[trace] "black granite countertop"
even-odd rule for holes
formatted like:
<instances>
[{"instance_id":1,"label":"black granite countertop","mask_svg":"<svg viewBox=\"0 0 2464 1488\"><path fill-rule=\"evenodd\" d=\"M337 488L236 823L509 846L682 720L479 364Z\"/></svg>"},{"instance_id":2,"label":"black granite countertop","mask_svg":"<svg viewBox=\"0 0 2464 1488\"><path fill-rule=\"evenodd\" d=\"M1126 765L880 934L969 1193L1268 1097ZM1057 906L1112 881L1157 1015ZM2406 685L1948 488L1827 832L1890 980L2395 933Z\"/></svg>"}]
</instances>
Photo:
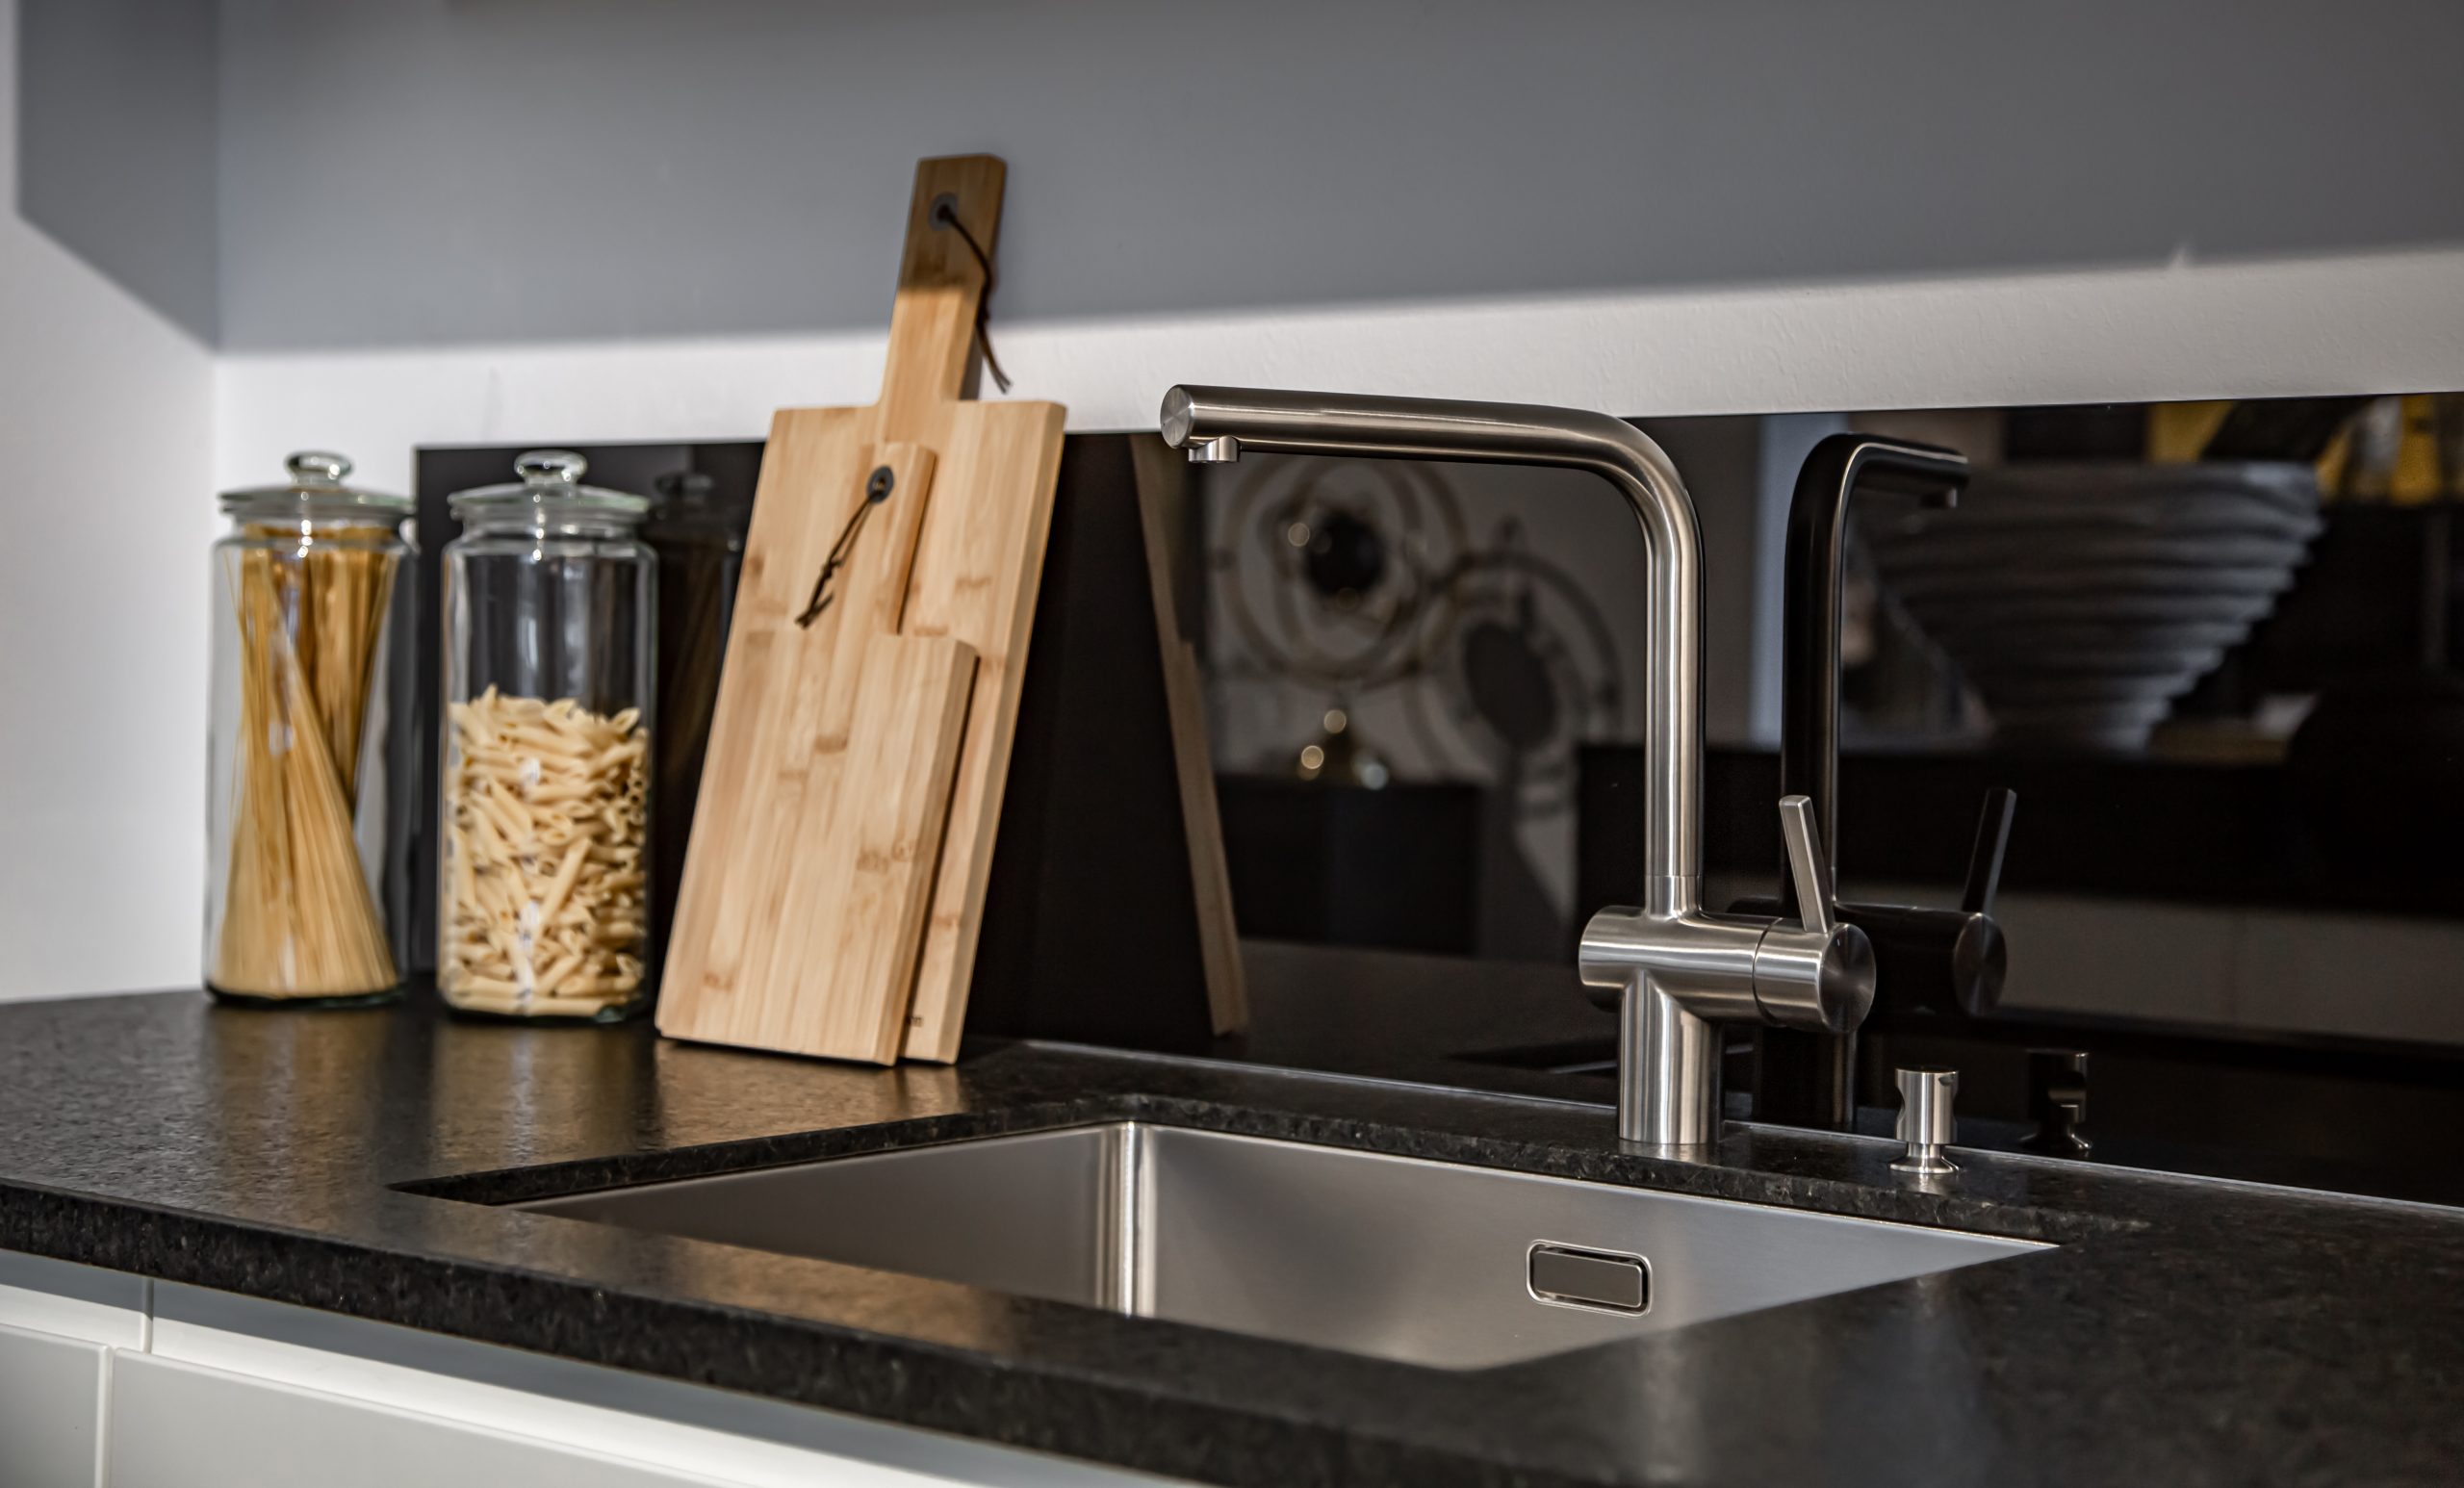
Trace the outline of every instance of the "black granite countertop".
<instances>
[{"instance_id":1,"label":"black granite countertop","mask_svg":"<svg viewBox=\"0 0 2464 1488\"><path fill-rule=\"evenodd\" d=\"M665 1042L646 1029L529 1029L448 1020L423 995L402 1009L329 1013L227 1011L193 993L0 1006L0 1246L1201 1480L1235 1483L2438 1484L2464 1472L2464 1214L1982 1155L1936 1193L1890 1174L1886 1142L1737 1126L1709 1164L1620 1152L1602 1107L1029 1044L973 1050L957 1067L852 1068ZM1487 1371L1428 1369L494 1206L489 1201L1121 1116L2038 1239L2058 1248Z\"/></svg>"}]
</instances>

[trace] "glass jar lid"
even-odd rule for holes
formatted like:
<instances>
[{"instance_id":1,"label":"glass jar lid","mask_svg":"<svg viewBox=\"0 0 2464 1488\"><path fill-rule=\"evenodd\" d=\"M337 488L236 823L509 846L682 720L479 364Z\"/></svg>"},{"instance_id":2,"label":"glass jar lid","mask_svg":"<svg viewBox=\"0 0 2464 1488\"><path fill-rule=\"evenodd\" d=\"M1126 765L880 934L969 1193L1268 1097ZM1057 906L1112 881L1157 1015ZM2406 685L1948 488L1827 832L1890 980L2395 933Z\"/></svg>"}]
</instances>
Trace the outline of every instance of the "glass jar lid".
<instances>
[{"instance_id":1,"label":"glass jar lid","mask_svg":"<svg viewBox=\"0 0 2464 1488\"><path fill-rule=\"evenodd\" d=\"M643 497L578 483L588 468L586 459L577 451L540 449L518 455L514 468L521 481L462 490L449 497L449 508L458 519L500 521L526 508L568 515L600 515L617 520L634 520L648 511L651 502Z\"/></svg>"},{"instance_id":2,"label":"glass jar lid","mask_svg":"<svg viewBox=\"0 0 2464 1488\"><path fill-rule=\"evenodd\" d=\"M325 450L305 450L292 453L285 462L290 478L286 483L236 489L220 493L219 501L225 511L278 512L297 504L321 515L356 512L395 519L410 513L416 504L411 498L357 488L345 483L354 465L347 456Z\"/></svg>"}]
</instances>

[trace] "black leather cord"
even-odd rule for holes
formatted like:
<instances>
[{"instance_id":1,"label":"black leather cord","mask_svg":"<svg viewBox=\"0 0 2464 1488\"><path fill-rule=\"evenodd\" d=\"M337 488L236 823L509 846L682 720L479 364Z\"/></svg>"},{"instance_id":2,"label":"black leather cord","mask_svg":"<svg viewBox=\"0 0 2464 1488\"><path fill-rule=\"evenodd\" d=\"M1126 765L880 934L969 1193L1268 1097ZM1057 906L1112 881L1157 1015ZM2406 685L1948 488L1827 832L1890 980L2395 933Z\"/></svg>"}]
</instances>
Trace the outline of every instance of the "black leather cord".
<instances>
[{"instance_id":1,"label":"black leather cord","mask_svg":"<svg viewBox=\"0 0 2464 1488\"><path fill-rule=\"evenodd\" d=\"M978 262L984 277L984 284L975 314L974 335L985 360L986 367L1000 391L1008 393L1013 385L998 362L989 338L988 325L989 305L996 284L995 271L989 256L958 217L952 202L945 198L934 203L930 219L936 225L953 228Z\"/></svg>"},{"instance_id":2,"label":"black leather cord","mask_svg":"<svg viewBox=\"0 0 2464 1488\"><path fill-rule=\"evenodd\" d=\"M864 500L853 513L835 542L817 579L807 606L794 620L800 628L809 628L829 606L834 597L829 593L830 583L850 554L866 517L886 500L894 488L894 475L888 466L876 467L867 478Z\"/></svg>"}]
</instances>

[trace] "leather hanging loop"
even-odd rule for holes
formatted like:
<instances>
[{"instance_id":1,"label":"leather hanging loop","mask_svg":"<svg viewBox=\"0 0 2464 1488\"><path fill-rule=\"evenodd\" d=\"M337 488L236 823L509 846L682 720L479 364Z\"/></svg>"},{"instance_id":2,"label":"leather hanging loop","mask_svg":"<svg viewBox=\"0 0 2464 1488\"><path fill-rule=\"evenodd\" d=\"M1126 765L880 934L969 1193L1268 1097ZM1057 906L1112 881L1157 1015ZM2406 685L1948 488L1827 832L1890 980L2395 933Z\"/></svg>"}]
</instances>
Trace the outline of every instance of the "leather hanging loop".
<instances>
[{"instance_id":1,"label":"leather hanging loop","mask_svg":"<svg viewBox=\"0 0 2464 1488\"><path fill-rule=\"evenodd\" d=\"M830 605L834 597L829 592L832 581L851 554L866 517L886 500L895 489L896 479L890 466L883 465L875 468L867 478L863 500L851 515L828 555L805 609L795 617L795 625L808 629Z\"/></svg>"},{"instance_id":2,"label":"leather hanging loop","mask_svg":"<svg viewBox=\"0 0 2464 1488\"><path fill-rule=\"evenodd\" d=\"M983 275L983 287L975 306L974 336L988 370L1000 392L1011 392L1012 382L999 364L990 341L988 327L989 305L996 284L995 270L989 255L957 215L956 198L947 192L934 199L929 219L936 228L953 228L978 263Z\"/></svg>"}]
</instances>

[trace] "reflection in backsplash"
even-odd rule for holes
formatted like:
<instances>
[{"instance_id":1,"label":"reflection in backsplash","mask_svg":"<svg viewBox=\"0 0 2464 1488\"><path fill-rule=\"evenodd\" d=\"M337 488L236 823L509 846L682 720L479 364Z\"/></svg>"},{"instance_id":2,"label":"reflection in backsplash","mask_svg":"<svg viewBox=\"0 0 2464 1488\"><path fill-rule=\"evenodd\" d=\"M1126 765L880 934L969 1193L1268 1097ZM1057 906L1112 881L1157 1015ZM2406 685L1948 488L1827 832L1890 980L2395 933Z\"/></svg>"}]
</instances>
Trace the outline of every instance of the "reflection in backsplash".
<instances>
[{"instance_id":1,"label":"reflection in backsplash","mask_svg":"<svg viewBox=\"0 0 2464 1488\"><path fill-rule=\"evenodd\" d=\"M1822 435L1854 428L1948 445L1968 453L1977 475L1955 509L1880 494L1859 498L1844 610L1842 874L1850 890L1940 900L1959 882L1978 785L2006 778L2023 793L2005 883L2013 1006L2187 1024L2464 1044L2443 967L2464 945L2464 885L2433 850L2455 798L2464 696L2451 668L2453 501L2464 493L2464 397L2422 397L1640 422L1667 446L1695 496L1706 545L1707 718L1713 768L1766 782L1778 741L1782 530L1798 462ZM1476 921L1444 949L1506 958L1563 956L1581 917L1619 888L1613 809L1586 817L1576 782L1639 735L1639 546L1621 508L1564 472L1284 457L1208 472L1209 697L1219 769L1405 797L1378 821L1353 812L1346 830L1388 834L1399 855L1429 835L1412 817L1465 811L1437 789L1473 792ZM1776 833L1749 813L1759 784L1706 829L1717 886L1768 893L1780 856ZM1236 886L1276 877L1238 859Z\"/></svg>"},{"instance_id":2,"label":"reflection in backsplash","mask_svg":"<svg viewBox=\"0 0 2464 1488\"><path fill-rule=\"evenodd\" d=\"M1417 948L1511 957L1554 955L1572 909L1578 749L1587 741L1630 737L1639 730L1642 604L1630 581L1636 552L1631 519L1580 474L1394 461L1261 457L1207 474L1208 709L1218 769L1351 791L1376 791L1387 831L1435 844L1458 821L1454 863L1476 912L1427 916ZM1241 874L1249 901L1275 892L1273 875ZM1243 913L1274 929L1279 906L1243 904ZM1477 793L1473 810L1447 789L1466 784ZM1233 788L1235 806L1263 788L1252 782Z\"/></svg>"},{"instance_id":3,"label":"reflection in backsplash","mask_svg":"<svg viewBox=\"0 0 2464 1488\"><path fill-rule=\"evenodd\" d=\"M1892 1066L1943 1063L1962 1071L1963 1140L2150 1166L2452 1200L2464 1197L2464 1167L2428 1134L2464 1129L2464 1023L2450 968L2464 960L2464 881L2444 853L2464 790L2464 683L2455 676L2455 504L2464 498L2464 397L2419 397L1638 421L1667 448L1694 496L1705 548L1706 903L1773 892L1783 853L1769 807L1779 792L1784 530L1797 472L1818 440L1851 430L1958 448L1974 471L1957 506L1861 490L1846 540L1837 851L1842 897L1881 903L1955 903L1988 788L2019 794L1998 905L2011 962L1999 1008L1978 1019L1884 998L1854 1045L1852 1086L1866 1108L1889 1106ZM1641 738L1639 540L1621 506L1578 475L1501 468L1257 457L1207 472L1210 701L1232 875L1244 934L1565 964L1583 917L1639 894ZM1613 1057L1605 1026L1591 1041L1462 1050L1484 1065L1596 1073ZM1239 813L1259 801L1291 818L1296 780L1314 775L1315 828L1250 839ZM1806 1083L1804 1057L1766 1038L1731 1078ZM1476 614L1450 611L1452 577L1484 586ZM1292 871L1310 851L1349 875Z\"/></svg>"}]
</instances>

